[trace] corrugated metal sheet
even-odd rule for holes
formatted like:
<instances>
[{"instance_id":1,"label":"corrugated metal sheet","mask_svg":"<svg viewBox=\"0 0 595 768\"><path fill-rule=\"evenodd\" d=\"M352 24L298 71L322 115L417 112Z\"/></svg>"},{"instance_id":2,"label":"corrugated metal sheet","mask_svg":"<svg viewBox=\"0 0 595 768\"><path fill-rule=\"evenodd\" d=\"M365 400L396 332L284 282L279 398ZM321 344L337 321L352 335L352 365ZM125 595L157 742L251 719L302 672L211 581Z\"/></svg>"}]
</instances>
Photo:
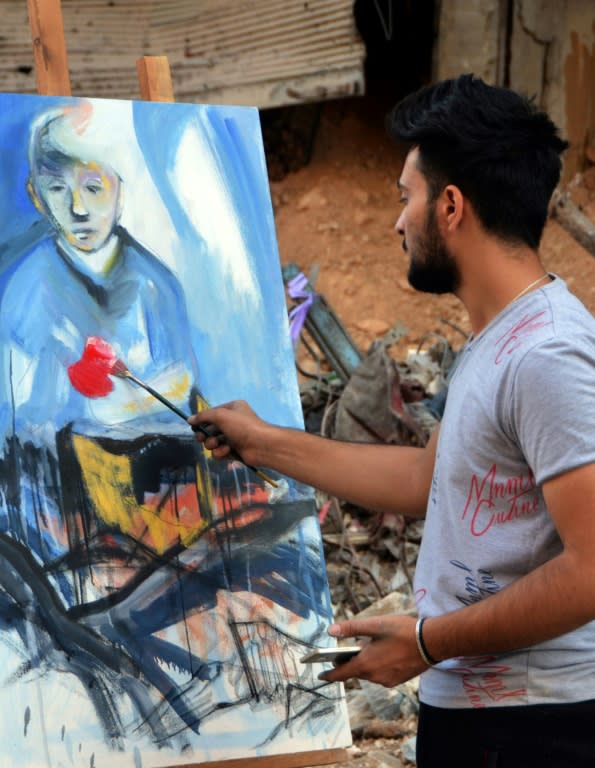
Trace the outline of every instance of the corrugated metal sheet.
<instances>
[{"instance_id":1,"label":"corrugated metal sheet","mask_svg":"<svg viewBox=\"0 0 595 768\"><path fill-rule=\"evenodd\" d=\"M61 0L73 94L103 97L138 98L139 90L136 74L136 60L143 55L166 55L170 63L176 99L180 101L245 104L267 107L364 93L363 65L365 49L355 27L352 8L352 0L132 0ZM26 0L0 0L0 90L12 92L35 92L35 78Z\"/></svg>"}]
</instances>

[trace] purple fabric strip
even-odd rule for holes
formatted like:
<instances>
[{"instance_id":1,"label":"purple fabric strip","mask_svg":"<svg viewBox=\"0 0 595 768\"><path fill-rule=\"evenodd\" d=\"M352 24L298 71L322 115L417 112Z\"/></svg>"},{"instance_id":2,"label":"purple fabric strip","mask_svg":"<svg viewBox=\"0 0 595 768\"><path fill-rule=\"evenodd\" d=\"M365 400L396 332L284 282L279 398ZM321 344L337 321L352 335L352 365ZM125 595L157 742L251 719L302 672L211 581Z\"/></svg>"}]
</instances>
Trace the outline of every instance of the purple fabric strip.
<instances>
[{"instance_id":1,"label":"purple fabric strip","mask_svg":"<svg viewBox=\"0 0 595 768\"><path fill-rule=\"evenodd\" d=\"M304 290L308 282L307 278L303 273L299 273L287 283L287 292L289 297L295 301L301 301L297 305L292 308L289 313L289 317L290 335L294 347L297 343L309 310L313 303L316 295L312 290Z\"/></svg>"}]
</instances>

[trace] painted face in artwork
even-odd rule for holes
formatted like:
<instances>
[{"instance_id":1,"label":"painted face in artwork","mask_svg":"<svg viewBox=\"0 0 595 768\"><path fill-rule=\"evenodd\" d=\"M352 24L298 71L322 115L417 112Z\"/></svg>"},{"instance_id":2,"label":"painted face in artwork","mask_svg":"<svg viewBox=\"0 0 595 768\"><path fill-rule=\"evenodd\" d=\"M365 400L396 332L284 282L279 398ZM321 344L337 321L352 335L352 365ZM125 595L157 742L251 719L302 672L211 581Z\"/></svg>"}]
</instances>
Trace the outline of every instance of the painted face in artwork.
<instances>
[{"instance_id":1,"label":"painted face in artwork","mask_svg":"<svg viewBox=\"0 0 595 768\"><path fill-rule=\"evenodd\" d=\"M50 169L42 166L35 181L35 191L42 208L59 234L72 246L82 251L91 252L101 248L113 233L120 213L120 181L117 175L110 169L94 163L73 160Z\"/></svg>"},{"instance_id":2,"label":"painted face in artwork","mask_svg":"<svg viewBox=\"0 0 595 768\"><path fill-rule=\"evenodd\" d=\"M395 227L398 233L403 236L403 248L410 257L408 280L412 287L423 292L438 294L455 292L460 283L459 269L448 249L440 231L436 218L436 203L428 201L428 188L426 180L418 167L418 150L414 149L407 157L398 186L401 191L404 207Z\"/></svg>"}]
</instances>

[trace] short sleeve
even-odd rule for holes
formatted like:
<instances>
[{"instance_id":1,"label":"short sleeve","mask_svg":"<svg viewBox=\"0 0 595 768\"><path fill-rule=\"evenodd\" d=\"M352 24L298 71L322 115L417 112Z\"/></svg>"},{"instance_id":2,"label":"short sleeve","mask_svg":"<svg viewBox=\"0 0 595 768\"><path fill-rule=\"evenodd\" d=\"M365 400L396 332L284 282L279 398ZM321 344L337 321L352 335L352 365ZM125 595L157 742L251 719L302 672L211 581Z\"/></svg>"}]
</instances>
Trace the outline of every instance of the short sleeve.
<instances>
[{"instance_id":1,"label":"short sleeve","mask_svg":"<svg viewBox=\"0 0 595 768\"><path fill-rule=\"evenodd\" d=\"M545 341L529 350L519 363L514 380L510 405L511 422L521 449L539 485L555 476L595 461L595 405L594 396L595 370L595 340L589 335L581 341L553 338Z\"/></svg>"}]
</instances>

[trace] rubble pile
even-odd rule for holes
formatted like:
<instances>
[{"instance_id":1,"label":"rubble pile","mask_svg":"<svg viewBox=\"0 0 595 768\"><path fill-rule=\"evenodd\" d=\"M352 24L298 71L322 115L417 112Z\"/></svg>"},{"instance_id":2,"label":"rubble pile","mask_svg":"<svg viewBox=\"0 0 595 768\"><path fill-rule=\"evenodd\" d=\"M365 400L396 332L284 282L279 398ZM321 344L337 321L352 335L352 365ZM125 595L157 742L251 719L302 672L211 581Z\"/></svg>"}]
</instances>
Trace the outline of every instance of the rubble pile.
<instances>
[{"instance_id":1,"label":"rubble pile","mask_svg":"<svg viewBox=\"0 0 595 768\"><path fill-rule=\"evenodd\" d=\"M363 354L355 348L344 327L331 308L310 288L312 295L308 296L305 279L300 275L300 292L290 291L290 318L299 317L299 327L292 327L300 385L300 391L306 429L315 434L345 441L423 446L441 418L449 373L457 356L446 339L433 332L420 340L403 361L394 360L389 351L407 331L401 324L390 329ZM354 506L317 491L317 507L324 545L330 591L336 620L392 613L416 614L413 592L413 576L424 522L402 515L382 513ZM354 745L351 756L360 760L363 768L398 768L414 761L418 703L418 680L389 689L361 680L350 681L346 687L347 700ZM295 310L306 304L326 313L317 327L314 319ZM354 351L359 362L350 365L347 361L354 358Z\"/></svg>"}]
</instances>

